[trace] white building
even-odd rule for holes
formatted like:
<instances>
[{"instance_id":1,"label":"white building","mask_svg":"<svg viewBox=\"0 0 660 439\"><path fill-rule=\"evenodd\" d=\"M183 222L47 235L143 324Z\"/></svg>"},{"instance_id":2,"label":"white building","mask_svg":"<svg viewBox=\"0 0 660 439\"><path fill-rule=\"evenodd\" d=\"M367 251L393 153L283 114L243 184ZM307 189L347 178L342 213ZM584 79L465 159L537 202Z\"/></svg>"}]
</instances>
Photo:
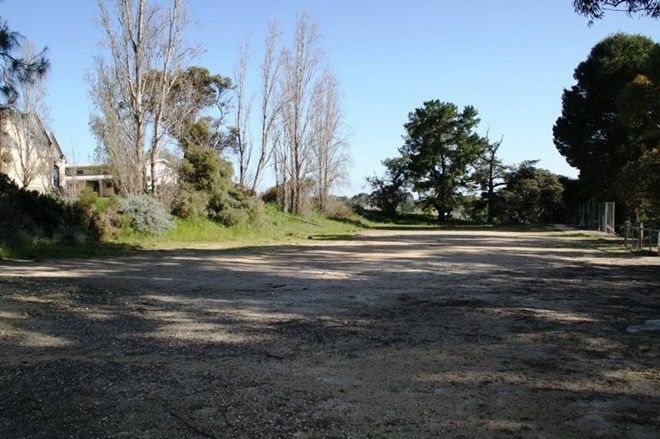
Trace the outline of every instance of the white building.
<instances>
[{"instance_id":1,"label":"white building","mask_svg":"<svg viewBox=\"0 0 660 439\"><path fill-rule=\"evenodd\" d=\"M116 184L108 166L101 164L66 164L66 159L54 134L48 131L36 115L27 115L11 110L6 110L1 113L0 124L0 172L4 173L20 187L44 193L49 192L66 191L75 197L87 188L91 188L101 196L108 197L116 194ZM158 159L155 168L157 178L156 189L175 186L178 181L178 174L174 165L165 159ZM152 188L149 164L145 164L145 173L147 177L147 187Z\"/></svg>"},{"instance_id":2,"label":"white building","mask_svg":"<svg viewBox=\"0 0 660 439\"><path fill-rule=\"evenodd\" d=\"M76 196L80 195L86 188L90 188L103 197L108 197L116 194L116 188L112 173L107 165L97 164L70 164L66 165L65 176L65 186L69 192ZM177 184L178 180L178 174L175 167L168 160L162 159L158 159L155 167L156 175L156 191L165 186L172 186ZM151 176L149 164L145 164L145 171L147 178L147 187L151 188Z\"/></svg>"},{"instance_id":3,"label":"white building","mask_svg":"<svg viewBox=\"0 0 660 439\"><path fill-rule=\"evenodd\" d=\"M20 187L41 192L57 191L63 188L65 169L65 157L54 134L46 129L41 120L35 115L23 114L13 110L3 110L0 119L0 171L6 174Z\"/></svg>"}]
</instances>

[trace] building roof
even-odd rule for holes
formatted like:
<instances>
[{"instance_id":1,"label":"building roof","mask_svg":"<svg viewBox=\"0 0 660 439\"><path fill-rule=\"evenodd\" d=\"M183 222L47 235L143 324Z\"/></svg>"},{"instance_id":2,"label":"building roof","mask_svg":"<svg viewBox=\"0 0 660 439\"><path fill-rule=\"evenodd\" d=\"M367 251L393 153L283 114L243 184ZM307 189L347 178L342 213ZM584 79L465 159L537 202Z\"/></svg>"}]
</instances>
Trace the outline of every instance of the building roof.
<instances>
[{"instance_id":1,"label":"building roof","mask_svg":"<svg viewBox=\"0 0 660 439\"><path fill-rule=\"evenodd\" d=\"M88 181L105 180L109 180L113 179L113 175L103 174L94 174L92 175L77 175L65 176L65 181L73 181L71 180L80 181Z\"/></svg>"},{"instance_id":2,"label":"building roof","mask_svg":"<svg viewBox=\"0 0 660 439\"><path fill-rule=\"evenodd\" d=\"M5 108L0 111L4 111L9 114L11 114L15 117L23 119L29 119L33 120L36 124L44 137L48 142L49 146L53 147L59 159L65 159L65 156L57 140L55 135L52 131L48 131L41 118L35 113L23 113L15 109L9 108Z\"/></svg>"}]
</instances>

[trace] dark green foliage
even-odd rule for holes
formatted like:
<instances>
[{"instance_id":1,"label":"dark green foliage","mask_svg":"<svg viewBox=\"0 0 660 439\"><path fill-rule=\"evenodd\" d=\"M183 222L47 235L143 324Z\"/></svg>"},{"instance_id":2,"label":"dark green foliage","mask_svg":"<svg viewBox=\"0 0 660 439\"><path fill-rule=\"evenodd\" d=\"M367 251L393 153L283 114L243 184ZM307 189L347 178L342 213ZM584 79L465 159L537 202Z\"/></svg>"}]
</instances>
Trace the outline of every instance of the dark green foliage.
<instances>
[{"instance_id":1,"label":"dark green foliage","mask_svg":"<svg viewBox=\"0 0 660 439\"><path fill-rule=\"evenodd\" d=\"M201 191L195 190L194 186L190 183L183 183L173 202L172 213L180 218L189 219L202 217L208 215L208 211L209 197L207 193Z\"/></svg>"},{"instance_id":2,"label":"dark green foliage","mask_svg":"<svg viewBox=\"0 0 660 439\"><path fill-rule=\"evenodd\" d=\"M124 214L120 213L121 199L113 195L102 208L97 200L96 210L93 216L93 224L98 234L104 238L113 238L117 236L121 230L131 226L131 218Z\"/></svg>"},{"instance_id":3,"label":"dark green foliage","mask_svg":"<svg viewBox=\"0 0 660 439\"><path fill-rule=\"evenodd\" d=\"M20 49L22 36L17 32L10 29L6 21L0 16L0 95L2 95L4 101L0 106L12 106L18 97L18 93L17 88L20 83L30 83L37 76L45 74L49 67L49 63L44 54L46 49L32 59L22 59L18 54Z\"/></svg>"},{"instance_id":4,"label":"dark green foliage","mask_svg":"<svg viewBox=\"0 0 660 439\"><path fill-rule=\"evenodd\" d=\"M206 209L210 217L226 225L232 225L256 221L261 213L261 204L255 199L238 189L231 180L233 172L230 162L222 159L215 150L207 146L189 145L184 159L181 163L179 172L183 181L182 191L175 200L175 206L187 206L186 214L200 212L203 201L207 200ZM190 204L194 201L194 205Z\"/></svg>"},{"instance_id":5,"label":"dark green foliage","mask_svg":"<svg viewBox=\"0 0 660 439\"><path fill-rule=\"evenodd\" d=\"M480 197L473 195L467 195L461 198L461 205L467 218L471 221L478 223L488 223L488 209L484 199L482 198L485 194ZM500 208L500 199L495 192L492 201L493 211L493 221L496 213L504 210Z\"/></svg>"},{"instance_id":6,"label":"dark green foliage","mask_svg":"<svg viewBox=\"0 0 660 439\"><path fill-rule=\"evenodd\" d=\"M276 203L278 200L278 194L280 190L281 189L277 186L273 186L264 191L261 195L261 199L264 203L268 204L269 203Z\"/></svg>"},{"instance_id":7,"label":"dark green foliage","mask_svg":"<svg viewBox=\"0 0 660 439\"><path fill-rule=\"evenodd\" d=\"M187 69L179 73L176 81L168 97L173 103L179 103L185 100L188 107L192 108L194 114L198 113L205 108L212 107L217 107L223 113L229 104L228 94L232 89L232 83L230 78L217 75L211 74L209 70L200 66L192 66Z\"/></svg>"},{"instance_id":8,"label":"dark green foliage","mask_svg":"<svg viewBox=\"0 0 660 439\"><path fill-rule=\"evenodd\" d=\"M561 208L563 187L558 176L544 169L539 169L534 166L535 161L527 161L512 169L505 177L506 187L496 193L501 202L501 222L512 223L531 223L554 221Z\"/></svg>"},{"instance_id":9,"label":"dark green foliage","mask_svg":"<svg viewBox=\"0 0 660 439\"><path fill-rule=\"evenodd\" d=\"M606 11L624 11L629 15L633 15L646 16L654 18L660 17L660 1L656 0L574 0L573 3L576 12L582 15L587 16L590 20L603 18Z\"/></svg>"},{"instance_id":10,"label":"dark green foliage","mask_svg":"<svg viewBox=\"0 0 660 439\"><path fill-rule=\"evenodd\" d=\"M402 157L385 159L382 163L386 168L386 174L382 178L374 176L367 179L368 182L374 190L370 195L370 204L374 205L388 215L396 215L398 208L407 200L409 193L405 190L409 186L407 174L408 161Z\"/></svg>"},{"instance_id":11,"label":"dark green foliage","mask_svg":"<svg viewBox=\"0 0 660 439\"><path fill-rule=\"evenodd\" d=\"M171 133L179 142L184 150L189 145L206 145L219 150L224 149L229 142L227 133L223 132L222 127L223 118L228 109L230 99L228 95L232 88L231 79L218 75L213 75L205 67L193 66L178 74L177 80L168 96L169 104L171 108L183 107L186 111L172 111L171 114L178 118L185 113L185 118L169 125L177 128L176 132ZM202 116L203 111L209 108L218 109L219 117Z\"/></svg>"},{"instance_id":12,"label":"dark green foliage","mask_svg":"<svg viewBox=\"0 0 660 439\"><path fill-rule=\"evenodd\" d=\"M182 182L180 190L173 202L173 213L183 218L193 218L206 215L226 225L240 224L258 220L261 210L261 204L237 188L232 181L233 170L230 162L220 158L219 151L226 147L228 134L222 131L222 116L226 110L228 103L227 93L232 88L230 79L217 75L211 75L207 69L200 67L192 67L180 73L176 85L168 97L174 105L184 105L191 110L187 119L176 125L182 128L174 134L185 154L179 169ZM201 112L210 106L218 109L221 116L215 119L201 116Z\"/></svg>"},{"instance_id":13,"label":"dark green foliage","mask_svg":"<svg viewBox=\"0 0 660 439\"><path fill-rule=\"evenodd\" d=\"M91 226L90 218L81 205L67 205L60 199L53 196L23 189L11 181L7 175L0 173L0 244L13 248L17 248L42 241L52 241L64 244L71 244L97 238Z\"/></svg>"},{"instance_id":14,"label":"dark green foliage","mask_svg":"<svg viewBox=\"0 0 660 439\"><path fill-rule=\"evenodd\" d=\"M630 213L630 219L635 222L643 221L647 224L651 223L657 223L660 219L660 146L644 153L640 158L625 165L622 170L621 177L619 181L618 191L623 194L630 194L623 202Z\"/></svg>"},{"instance_id":15,"label":"dark green foliage","mask_svg":"<svg viewBox=\"0 0 660 439\"><path fill-rule=\"evenodd\" d=\"M186 149L185 156L180 165L179 172L184 182L189 183L197 190L209 193L220 190L226 190L232 185L231 180L233 173L231 163L221 158L216 151L204 145L189 145Z\"/></svg>"},{"instance_id":16,"label":"dark green foliage","mask_svg":"<svg viewBox=\"0 0 660 439\"><path fill-rule=\"evenodd\" d=\"M348 201L353 208L368 208L372 206L372 202L371 195L363 192L352 196Z\"/></svg>"},{"instance_id":17,"label":"dark green foliage","mask_svg":"<svg viewBox=\"0 0 660 439\"><path fill-rule=\"evenodd\" d=\"M346 197L329 197L328 202L327 209L325 213L329 218L343 220L350 220L354 218L355 214L355 210L351 206Z\"/></svg>"},{"instance_id":18,"label":"dark green foliage","mask_svg":"<svg viewBox=\"0 0 660 439\"><path fill-rule=\"evenodd\" d=\"M89 187L86 187L78 197L76 203L81 209L87 213L90 213L96 210L96 208L99 198L98 193Z\"/></svg>"},{"instance_id":19,"label":"dark green foliage","mask_svg":"<svg viewBox=\"0 0 660 439\"><path fill-rule=\"evenodd\" d=\"M507 170L507 168L499 158L497 153L502 143L502 138L498 141L494 142L487 141L482 155L476 163L473 179L482 191L481 200L471 200L469 203L472 216L476 215L476 212L481 210L479 206L480 202L486 206L486 222L493 224L497 199L496 190L500 187L506 184L504 180Z\"/></svg>"},{"instance_id":20,"label":"dark green foliage","mask_svg":"<svg viewBox=\"0 0 660 439\"><path fill-rule=\"evenodd\" d=\"M486 144L486 140L474 131L479 122L476 109L467 105L461 112L455 104L434 100L425 102L423 107L417 109L409 115L409 121L405 126L407 133L404 146L400 148L400 153L407 161L407 174L414 188L419 194L419 198L422 205L436 210L440 222L445 221L453 208L457 206L460 199L460 190L468 185L469 179L469 170L477 161L481 155Z\"/></svg>"},{"instance_id":21,"label":"dark green foliage","mask_svg":"<svg viewBox=\"0 0 660 439\"><path fill-rule=\"evenodd\" d=\"M637 160L660 144L660 133L658 129L657 96L657 85L651 78L657 78L660 50L657 43L650 39L639 35L616 34L598 43L591 51L586 61L580 63L575 72L576 86L564 91L562 114L553 128L555 146L570 164L580 170L580 177L586 196L592 199L625 202L632 195L619 193L624 167Z\"/></svg>"}]
</instances>

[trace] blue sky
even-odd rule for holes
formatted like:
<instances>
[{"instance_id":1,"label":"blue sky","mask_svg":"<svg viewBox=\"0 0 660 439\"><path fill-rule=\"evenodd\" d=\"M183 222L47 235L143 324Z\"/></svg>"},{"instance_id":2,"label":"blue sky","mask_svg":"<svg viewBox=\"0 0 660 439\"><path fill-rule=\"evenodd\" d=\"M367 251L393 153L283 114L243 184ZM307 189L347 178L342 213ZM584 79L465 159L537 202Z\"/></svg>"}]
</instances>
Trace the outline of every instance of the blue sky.
<instances>
[{"instance_id":1,"label":"blue sky","mask_svg":"<svg viewBox=\"0 0 660 439\"><path fill-rule=\"evenodd\" d=\"M289 38L297 13L306 11L321 24L324 47L343 87L346 121L350 127L352 149L351 184L338 192L348 194L364 190L366 176L382 172L381 160L396 154L408 113L424 101L435 98L477 108L482 119L480 131L490 130L491 138L503 136L502 157L508 163L529 159L541 159L540 166L565 175L577 175L557 152L552 142L552 125L560 113L562 89L573 84L572 71L586 56L593 45L608 35L619 31L644 34L658 40L660 36L658 21L612 13L588 27L586 18L574 14L571 0L489 0L441 1L405 0L268 1L246 0L239 1L189 0L191 23L187 39L205 50L195 63L205 66L215 73L231 75L236 63L238 45L245 37L252 40L256 66L267 21L278 20ZM88 161L94 148L94 140L88 129L90 102L85 77L102 36L95 24L97 9L95 0L3 0L0 10L11 26L40 46L47 45L52 65L48 83L53 128L70 160Z\"/></svg>"}]
</instances>

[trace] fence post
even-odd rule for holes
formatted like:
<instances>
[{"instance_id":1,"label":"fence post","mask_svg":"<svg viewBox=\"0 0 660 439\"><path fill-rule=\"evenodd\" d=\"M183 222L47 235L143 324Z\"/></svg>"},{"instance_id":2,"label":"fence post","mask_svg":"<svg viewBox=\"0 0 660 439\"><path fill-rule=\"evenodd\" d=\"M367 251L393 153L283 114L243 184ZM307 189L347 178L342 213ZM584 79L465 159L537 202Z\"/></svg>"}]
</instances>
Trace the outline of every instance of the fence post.
<instances>
[{"instance_id":1,"label":"fence post","mask_svg":"<svg viewBox=\"0 0 660 439\"><path fill-rule=\"evenodd\" d=\"M644 226L642 222L640 222L639 227L639 234L638 245L638 249L641 250L642 248L643 234L643 230Z\"/></svg>"},{"instance_id":2,"label":"fence post","mask_svg":"<svg viewBox=\"0 0 660 439\"><path fill-rule=\"evenodd\" d=\"M629 220L626 220L624 224L624 243L625 247L628 247L628 236L631 224Z\"/></svg>"},{"instance_id":3,"label":"fence post","mask_svg":"<svg viewBox=\"0 0 660 439\"><path fill-rule=\"evenodd\" d=\"M652 252L652 241L653 229L649 229L648 234L648 240L649 248L649 252Z\"/></svg>"}]
</instances>

